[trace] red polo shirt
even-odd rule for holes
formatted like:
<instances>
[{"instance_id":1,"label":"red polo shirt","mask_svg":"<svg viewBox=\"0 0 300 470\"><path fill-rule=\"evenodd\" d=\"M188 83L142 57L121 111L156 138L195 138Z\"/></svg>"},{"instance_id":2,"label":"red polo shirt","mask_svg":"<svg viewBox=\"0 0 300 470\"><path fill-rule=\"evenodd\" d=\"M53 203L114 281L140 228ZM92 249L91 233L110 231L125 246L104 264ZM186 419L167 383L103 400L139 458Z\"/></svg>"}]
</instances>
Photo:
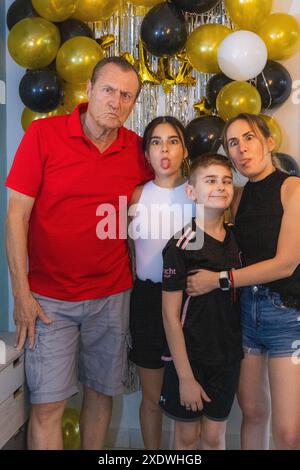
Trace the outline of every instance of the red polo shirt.
<instances>
[{"instance_id":1,"label":"red polo shirt","mask_svg":"<svg viewBox=\"0 0 300 470\"><path fill-rule=\"evenodd\" d=\"M119 222L120 211L119 196L123 196L129 201L135 187L153 177L144 157L141 147L141 138L133 132L123 127L119 129L118 138L102 154L83 133L79 113L86 110L86 104L78 106L71 115L65 115L34 121L22 139L6 182L7 186L16 191L35 198L30 220L28 253L29 257L29 281L31 290L43 295L62 300L75 301L105 297L126 290L132 286L132 278L125 237L124 224ZM122 215L124 221L126 207Z\"/></svg>"}]
</instances>

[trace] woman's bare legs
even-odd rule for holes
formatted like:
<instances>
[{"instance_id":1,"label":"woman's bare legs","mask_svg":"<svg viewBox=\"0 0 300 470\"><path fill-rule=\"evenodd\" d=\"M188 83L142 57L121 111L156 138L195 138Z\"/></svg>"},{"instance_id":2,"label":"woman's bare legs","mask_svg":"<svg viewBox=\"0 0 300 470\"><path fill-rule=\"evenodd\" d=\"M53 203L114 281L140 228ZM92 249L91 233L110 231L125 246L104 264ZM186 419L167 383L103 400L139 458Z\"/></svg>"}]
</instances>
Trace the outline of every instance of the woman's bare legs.
<instances>
[{"instance_id":1,"label":"woman's bare legs","mask_svg":"<svg viewBox=\"0 0 300 470\"><path fill-rule=\"evenodd\" d=\"M237 395L239 404L243 414L241 433L241 448L244 450L264 450L269 448L270 412L270 399L268 378L267 359L266 355L256 355L246 354L241 363L241 370L238 391Z\"/></svg>"},{"instance_id":2,"label":"woman's bare legs","mask_svg":"<svg viewBox=\"0 0 300 470\"><path fill-rule=\"evenodd\" d=\"M272 422L273 438L276 449L281 450L300 450L300 361L299 357L286 357L282 358L271 358L269 361L269 375L272 403Z\"/></svg>"}]
</instances>

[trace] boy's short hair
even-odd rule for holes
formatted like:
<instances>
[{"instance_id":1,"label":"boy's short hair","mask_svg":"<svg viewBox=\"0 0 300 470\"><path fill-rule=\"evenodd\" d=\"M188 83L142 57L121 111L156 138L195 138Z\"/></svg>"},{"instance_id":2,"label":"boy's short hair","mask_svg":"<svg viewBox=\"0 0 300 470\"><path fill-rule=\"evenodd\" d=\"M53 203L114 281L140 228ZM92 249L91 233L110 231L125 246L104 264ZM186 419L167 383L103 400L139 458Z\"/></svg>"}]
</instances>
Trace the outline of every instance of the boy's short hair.
<instances>
[{"instance_id":1,"label":"boy's short hair","mask_svg":"<svg viewBox=\"0 0 300 470\"><path fill-rule=\"evenodd\" d=\"M188 179L188 184L195 185L196 174L199 168L206 168L211 165L219 165L228 168L231 172L233 168L231 161L226 156L216 153L206 153L199 156L192 161L190 168Z\"/></svg>"}]
</instances>

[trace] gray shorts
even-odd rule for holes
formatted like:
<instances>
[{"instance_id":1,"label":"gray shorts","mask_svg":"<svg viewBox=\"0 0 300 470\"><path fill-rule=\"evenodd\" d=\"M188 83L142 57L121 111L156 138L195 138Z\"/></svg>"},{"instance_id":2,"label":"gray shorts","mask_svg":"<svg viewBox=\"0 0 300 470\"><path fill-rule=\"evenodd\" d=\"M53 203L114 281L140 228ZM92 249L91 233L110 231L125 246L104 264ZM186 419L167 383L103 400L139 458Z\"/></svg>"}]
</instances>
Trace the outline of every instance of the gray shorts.
<instances>
[{"instance_id":1,"label":"gray shorts","mask_svg":"<svg viewBox=\"0 0 300 470\"><path fill-rule=\"evenodd\" d=\"M32 293L45 312L54 322L50 325L46 325L38 319L36 323L35 344L33 350L29 349L28 342L25 346L25 369L27 382L30 393L31 403L49 403L64 400L78 392L77 383L77 375L82 384L105 395L114 396L122 393L127 373L127 352L129 340L129 305L131 289L101 299L73 302L59 300Z\"/></svg>"}]
</instances>

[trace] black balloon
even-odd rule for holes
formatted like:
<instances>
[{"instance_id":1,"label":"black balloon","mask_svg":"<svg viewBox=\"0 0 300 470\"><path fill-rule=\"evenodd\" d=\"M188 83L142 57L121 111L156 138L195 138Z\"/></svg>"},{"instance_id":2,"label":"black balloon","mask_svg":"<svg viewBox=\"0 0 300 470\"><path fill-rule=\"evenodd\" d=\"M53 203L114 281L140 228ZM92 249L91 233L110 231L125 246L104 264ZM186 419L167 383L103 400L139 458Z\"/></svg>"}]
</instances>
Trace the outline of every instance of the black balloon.
<instances>
[{"instance_id":1,"label":"black balloon","mask_svg":"<svg viewBox=\"0 0 300 470\"><path fill-rule=\"evenodd\" d=\"M257 78L257 88L261 96L262 100L262 108L273 108L280 105L286 101L289 97L291 93L292 87L292 79L289 73L286 68L279 63L274 61L268 61L263 71Z\"/></svg>"},{"instance_id":2,"label":"black balloon","mask_svg":"<svg viewBox=\"0 0 300 470\"><path fill-rule=\"evenodd\" d=\"M9 30L18 22L23 19L29 17L38 16L38 14L33 7L31 3L31 0L15 0L10 6L7 12L6 23L7 21L7 26Z\"/></svg>"},{"instance_id":3,"label":"black balloon","mask_svg":"<svg viewBox=\"0 0 300 470\"><path fill-rule=\"evenodd\" d=\"M216 6L220 1L221 0L172 0L172 1L176 6L184 11L193 13L197 13L200 14L208 11Z\"/></svg>"},{"instance_id":4,"label":"black balloon","mask_svg":"<svg viewBox=\"0 0 300 470\"><path fill-rule=\"evenodd\" d=\"M163 3L155 6L147 13L142 22L140 35L143 43L147 51L156 56L171 56L180 51L184 46L187 39L187 28L183 14L177 10L175 6L169 3Z\"/></svg>"},{"instance_id":5,"label":"black balloon","mask_svg":"<svg viewBox=\"0 0 300 470\"><path fill-rule=\"evenodd\" d=\"M300 170L298 164L295 160L294 158L287 154L278 152L274 154L280 165L280 167L290 175L293 176L300 176Z\"/></svg>"},{"instance_id":6,"label":"black balloon","mask_svg":"<svg viewBox=\"0 0 300 470\"><path fill-rule=\"evenodd\" d=\"M29 70L22 78L19 87L19 94L21 99L25 106L36 112L49 112L57 107L61 103L63 96L62 82L61 81L54 70L48 69L44 69L40 70Z\"/></svg>"},{"instance_id":7,"label":"black balloon","mask_svg":"<svg viewBox=\"0 0 300 470\"><path fill-rule=\"evenodd\" d=\"M85 22L75 19L70 18L65 21L56 23L55 23L58 28L60 32L61 41L61 45L66 41L76 36L84 36L94 38L93 32Z\"/></svg>"},{"instance_id":8,"label":"black balloon","mask_svg":"<svg viewBox=\"0 0 300 470\"><path fill-rule=\"evenodd\" d=\"M213 109L216 109L216 101L218 94L223 87L227 84L232 81L231 79L224 74L222 73L218 73L220 74L213 75L209 80L207 83L206 88L206 97L210 105Z\"/></svg>"},{"instance_id":9,"label":"black balloon","mask_svg":"<svg viewBox=\"0 0 300 470\"><path fill-rule=\"evenodd\" d=\"M225 123L220 117L214 116L202 116L191 121L186 127L187 141L187 146L190 159L194 159L202 154L209 152L217 152L222 143L222 133Z\"/></svg>"}]
</instances>

